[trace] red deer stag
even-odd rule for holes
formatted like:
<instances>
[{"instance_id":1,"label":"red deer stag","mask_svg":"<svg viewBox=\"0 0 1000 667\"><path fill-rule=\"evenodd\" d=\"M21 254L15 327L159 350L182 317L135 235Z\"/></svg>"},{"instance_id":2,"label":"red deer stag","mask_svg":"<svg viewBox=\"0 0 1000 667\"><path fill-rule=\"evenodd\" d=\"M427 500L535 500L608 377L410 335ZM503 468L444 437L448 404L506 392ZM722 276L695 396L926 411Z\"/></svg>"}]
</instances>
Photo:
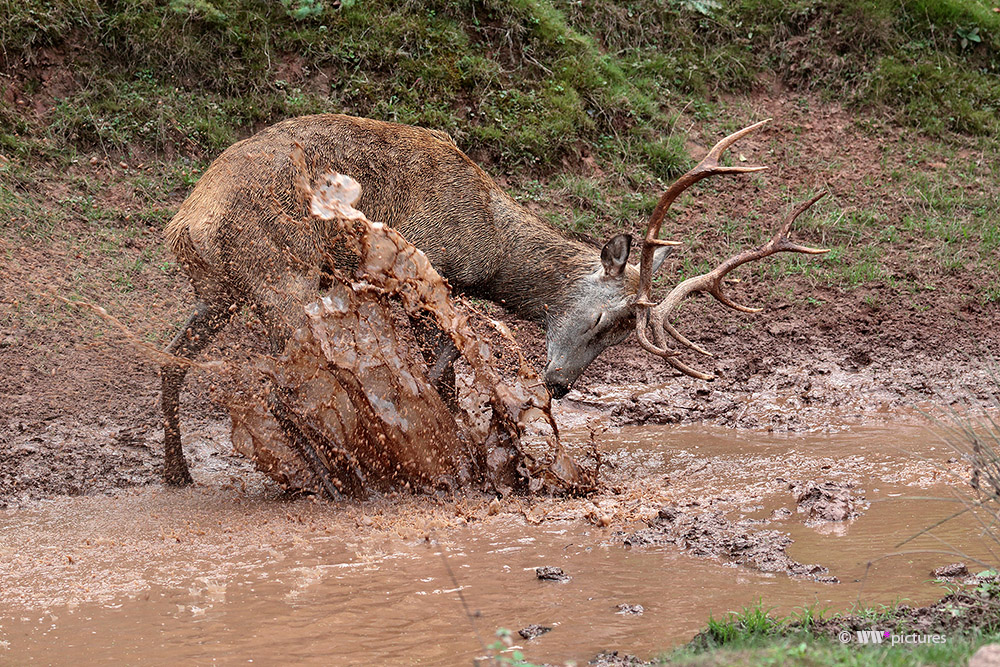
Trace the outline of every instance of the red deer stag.
<instances>
[{"instance_id":1,"label":"red deer stag","mask_svg":"<svg viewBox=\"0 0 1000 667\"><path fill-rule=\"evenodd\" d=\"M710 378L685 366L666 346L666 333L688 347L705 352L676 332L667 320L670 310L692 291L708 291L726 305L737 308L721 292L721 278L736 266L782 251L816 253L824 251L791 244L786 237L791 222L816 199L799 206L769 244L729 259L712 272L683 282L659 306L651 300L651 279L675 243L658 239L659 227L670 204L683 190L708 175L758 171L764 167L727 167L717 164L723 150L764 123L758 123L722 139L701 163L670 186L655 209L643 244L639 269L627 263L633 239L627 234L616 235L601 248L568 238L512 199L442 132L373 120L328 114L288 119L228 148L211 165L165 230L168 243L193 285L198 302L194 313L165 351L188 360L201 351L240 306L252 307L266 327L274 350L280 350L299 320L300 305L323 290L325 263L335 242L321 228L301 224L308 214L294 193L297 170L291 158L294 146L302 147L311 176L331 171L350 175L363 186L357 207L370 219L393 226L422 251L455 289L495 301L522 317L546 326L547 362L543 376L554 398L562 397L582 372L606 347L622 342L635 327L642 346L689 376ZM165 427L164 480L173 485L191 481L182 449L179 426L179 392L188 366L180 362L165 365L162 371L162 403ZM438 359L448 356L443 343Z\"/></svg>"}]
</instances>

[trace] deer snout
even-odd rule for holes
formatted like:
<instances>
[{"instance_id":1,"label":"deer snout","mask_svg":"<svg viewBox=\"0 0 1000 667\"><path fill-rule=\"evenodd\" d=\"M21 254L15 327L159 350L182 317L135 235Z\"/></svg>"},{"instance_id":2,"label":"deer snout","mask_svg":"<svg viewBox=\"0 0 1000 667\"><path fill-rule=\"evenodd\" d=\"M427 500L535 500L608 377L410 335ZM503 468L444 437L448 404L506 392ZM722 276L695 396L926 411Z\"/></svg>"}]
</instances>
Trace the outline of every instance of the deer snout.
<instances>
[{"instance_id":1,"label":"deer snout","mask_svg":"<svg viewBox=\"0 0 1000 667\"><path fill-rule=\"evenodd\" d=\"M573 382L576 378L564 372L564 368L556 366L550 361L545 370L544 375L544 379L545 385L552 398L559 399L563 397L568 393Z\"/></svg>"},{"instance_id":2,"label":"deer snout","mask_svg":"<svg viewBox=\"0 0 1000 667\"><path fill-rule=\"evenodd\" d=\"M546 387L553 399L562 399L569 391L569 386L566 384L562 384L554 382L546 381Z\"/></svg>"}]
</instances>

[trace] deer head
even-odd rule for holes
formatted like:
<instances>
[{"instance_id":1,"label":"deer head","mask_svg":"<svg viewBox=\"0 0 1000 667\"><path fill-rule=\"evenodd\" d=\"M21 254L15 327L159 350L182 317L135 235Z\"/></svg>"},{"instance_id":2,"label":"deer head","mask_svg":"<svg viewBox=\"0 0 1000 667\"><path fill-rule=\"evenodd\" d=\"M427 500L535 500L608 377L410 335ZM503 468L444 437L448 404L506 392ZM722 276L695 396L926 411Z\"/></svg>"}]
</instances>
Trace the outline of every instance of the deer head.
<instances>
[{"instance_id":1,"label":"deer head","mask_svg":"<svg viewBox=\"0 0 1000 667\"><path fill-rule=\"evenodd\" d=\"M578 283L579 293L565 312L551 318L547 330L548 362L545 371L545 382L555 398L561 398L590 362L604 349L623 341L634 327L641 346L686 375L704 380L712 380L715 376L694 369L683 363L667 344L668 335L683 346L705 355L711 354L682 335L669 323L669 315L688 295L705 290L726 306L744 312L754 313L760 310L734 304L722 291L722 279L736 267L781 252L820 254L829 251L795 244L788 237L792 222L826 193L821 194L801 204L791 213L768 243L729 258L710 272L687 279L677 286L659 304L652 300L652 278L677 242L659 239L660 227L671 204L685 190L702 179L713 175L753 173L767 168L759 166L732 167L720 165L718 161L724 151L738 140L770 121L765 120L735 132L718 142L701 162L670 185L661 197L650 219L642 245L638 269L627 264L632 240L628 235L617 235L602 248L600 265Z\"/></svg>"},{"instance_id":2,"label":"deer head","mask_svg":"<svg viewBox=\"0 0 1000 667\"><path fill-rule=\"evenodd\" d=\"M635 328L635 302L639 281L639 272L635 266L628 264L632 246L632 237L621 233L608 241L601 250L599 263L575 282L566 301L567 307L560 311L550 312L546 325L547 363L544 374L546 384L553 397L560 399L588 365L604 350L625 340ZM655 273L673 249L674 242L666 242L654 252L650 269Z\"/></svg>"}]
</instances>

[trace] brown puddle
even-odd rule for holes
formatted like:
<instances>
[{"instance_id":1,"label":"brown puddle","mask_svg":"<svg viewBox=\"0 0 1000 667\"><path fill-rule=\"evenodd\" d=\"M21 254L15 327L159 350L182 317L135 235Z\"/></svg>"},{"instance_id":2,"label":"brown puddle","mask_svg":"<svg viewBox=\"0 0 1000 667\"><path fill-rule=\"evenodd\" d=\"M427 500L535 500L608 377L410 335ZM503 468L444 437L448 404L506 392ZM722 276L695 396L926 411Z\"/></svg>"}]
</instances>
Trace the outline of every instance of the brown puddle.
<instances>
[{"instance_id":1,"label":"brown puddle","mask_svg":"<svg viewBox=\"0 0 1000 667\"><path fill-rule=\"evenodd\" d=\"M426 497L360 504L283 500L258 483L246 493L212 484L184 491L143 490L110 497L59 498L0 513L0 663L145 663L468 664L483 651L474 631L490 644L497 628L519 629L537 623L554 630L522 644L530 661L587 661L601 650L616 649L647 658L690 639L712 613L717 618L760 597L783 613L811 604L844 611L858 599L869 604L906 598L919 604L940 597L941 589L930 582L932 568L961 559L942 554L907 554L879 560L865 576L867 562L898 550L894 545L956 509L955 503L914 498L952 496L940 472L952 452L922 427L857 427L826 434L771 435L702 427L637 427L603 435L599 440L613 468L606 475L620 490L594 499L509 499L489 510L486 500L436 500ZM789 532L796 541L787 552L796 560L826 565L843 583L829 584L766 573L687 555L676 548L623 548L620 533L638 528L662 503L692 503L763 521L761 528ZM871 505L855 521L807 527L788 483L799 479L854 482ZM962 518L933 531L940 541L989 559L972 518ZM560 566L572 579L565 583L537 581L533 567ZM597 527L582 517L595 511L612 517L608 527ZM924 537L903 549L941 549L943 543ZM643 615L616 614L621 603L643 606ZM480 616L470 622L455 589ZM793 510L789 517L769 519L778 507ZM584 442L586 434L569 433L565 440Z\"/></svg>"}]
</instances>

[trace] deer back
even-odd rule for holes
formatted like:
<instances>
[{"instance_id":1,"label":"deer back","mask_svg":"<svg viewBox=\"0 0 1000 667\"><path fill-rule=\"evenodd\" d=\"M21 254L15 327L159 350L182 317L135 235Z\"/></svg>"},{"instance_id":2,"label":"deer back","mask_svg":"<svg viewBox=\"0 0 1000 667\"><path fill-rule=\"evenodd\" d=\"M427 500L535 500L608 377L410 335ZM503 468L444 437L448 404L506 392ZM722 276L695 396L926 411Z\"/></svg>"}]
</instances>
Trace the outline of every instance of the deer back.
<instances>
[{"instance_id":1,"label":"deer back","mask_svg":"<svg viewBox=\"0 0 1000 667\"><path fill-rule=\"evenodd\" d=\"M316 227L322 222L309 218L294 185L301 169L290 158L296 145L302 146L309 178L331 170L351 175L362 185L362 197L356 206L370 218L391 225L427 254L434 265L454 285L471 287L488 282L498 270L504 254L493 213L496 201L509 200L492 179L460 151L445 133L389 123L329 114L296 118L282 122L230 147L214 161L166 228L167 241L201 293L222 287L233 296L256 295L265 287L300 279L322 265L324 253L330 251L331 231Z\"/></svg>"}]
</instances>

